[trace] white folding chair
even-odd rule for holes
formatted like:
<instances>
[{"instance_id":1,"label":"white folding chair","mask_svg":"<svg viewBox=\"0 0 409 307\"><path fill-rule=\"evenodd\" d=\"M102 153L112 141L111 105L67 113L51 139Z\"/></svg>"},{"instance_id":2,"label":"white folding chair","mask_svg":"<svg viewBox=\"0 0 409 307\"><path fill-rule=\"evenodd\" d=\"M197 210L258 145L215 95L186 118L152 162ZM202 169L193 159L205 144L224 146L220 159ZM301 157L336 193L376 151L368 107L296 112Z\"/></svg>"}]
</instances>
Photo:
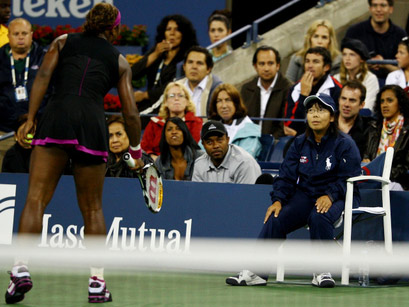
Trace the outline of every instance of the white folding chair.
<instances>
[{"instance_id":1,"label":"white folding chair","mask_svg":"<svg viewBox=\"0 0 409 307\"><path fill-rule=\"evenodd\" d=\"M334 227L337 228L341 226L343 220L344 220L343 241L343 253L344 259L348 259L351 252L352 217L353 214L358 214L367 213L375 215L383 215L384 235L385 248L387 252L392 252L392 233L390 209L390 195L389 191L390 177L391 170L394 151L393 147L389 147L386 152L382 176L367 175L354 177L347 179L347 188L344 213L339 220L335 222ZM382 207L366 207L352 208L353 200L354 181L373 180L381 183L382 189ZM349 264L344 260L342 271L341 283L344 285L349 285ZM285 269L283 263L278 263L277 267L276 280L278 282L284 282ZM284 247L281 245L278 252L281 253Z\"/></svg>"},{"instance_id":2,"label":"white folding chair","mask_svg":"<svg viewBox=\"0 0 409 307\"><path fill-rule=\"evenodd\" d=\"M386 152L382 176L367 175L354 177L347 179L347 188L344 213L343 251L344 261L342 270L341 285L349 285L349 276L350 270L348 261L351 251L352 216L355 213L367 213L379 215L383 215L384 239L385 248L388 253L392 253L392 229L391 222L390 199L390 191L389 187L390 183L390 176L392 165L394 151L394 147L389 147ZM361 207L352 209L353 199L354 182L355 182L364 180L370 180L382 183L381 184L382 194L382 207Z\"/></svg>"}]
</instances>

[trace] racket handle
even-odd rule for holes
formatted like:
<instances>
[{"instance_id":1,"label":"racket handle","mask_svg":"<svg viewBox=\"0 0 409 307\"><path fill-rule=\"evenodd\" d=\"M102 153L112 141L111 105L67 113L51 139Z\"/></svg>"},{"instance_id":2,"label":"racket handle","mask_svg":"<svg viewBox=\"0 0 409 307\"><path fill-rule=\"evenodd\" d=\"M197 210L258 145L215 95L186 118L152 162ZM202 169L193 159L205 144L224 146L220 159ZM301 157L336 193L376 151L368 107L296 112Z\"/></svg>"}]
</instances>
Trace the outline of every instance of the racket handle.
<instances>
[{"instance_id":1,"label":"racket handle","mask_svg":"<svg viewBox=\"0 0 409 307\"><path fill-rule=\"evenodd\" d=\"M133 158L131 157L130 153L127 152L123 154L123 159L127 164L130 168L135 167L135 162Z\"/></svg>"}]
</instances>

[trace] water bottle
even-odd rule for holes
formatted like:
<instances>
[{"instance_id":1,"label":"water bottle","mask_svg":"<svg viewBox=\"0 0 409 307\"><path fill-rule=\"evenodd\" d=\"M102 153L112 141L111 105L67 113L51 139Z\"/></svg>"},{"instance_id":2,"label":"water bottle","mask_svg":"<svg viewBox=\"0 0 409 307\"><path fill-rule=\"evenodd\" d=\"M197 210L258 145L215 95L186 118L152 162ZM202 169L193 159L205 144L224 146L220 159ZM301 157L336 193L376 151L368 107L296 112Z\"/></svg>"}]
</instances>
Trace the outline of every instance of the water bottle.
<instances>
[{"instance_id":1,"label":"water bottle","mask_svg":"<svg viewBox=\"0 0 409 307\"><path fill-rule=\"evenodd\" d=\"M368 287L369 285L369 268L367 264L366 263L362 263L359 269L359 275L358 282L361 287Z\"/></svg>"},{"instance_id":2,"label":"water bottle","mask_svg":"<svg viewBox=\"0 0 409 307\"><path fill-rule=\"evenodd\" d=\"M367 242L366 247L362 252L362 262L360 263L358 275L358 282L360 286L364 287L368 287L369 285L369 266L367 261L368 259L368 247L370 247L371 243Z\"/></svg>"}]
</instances>

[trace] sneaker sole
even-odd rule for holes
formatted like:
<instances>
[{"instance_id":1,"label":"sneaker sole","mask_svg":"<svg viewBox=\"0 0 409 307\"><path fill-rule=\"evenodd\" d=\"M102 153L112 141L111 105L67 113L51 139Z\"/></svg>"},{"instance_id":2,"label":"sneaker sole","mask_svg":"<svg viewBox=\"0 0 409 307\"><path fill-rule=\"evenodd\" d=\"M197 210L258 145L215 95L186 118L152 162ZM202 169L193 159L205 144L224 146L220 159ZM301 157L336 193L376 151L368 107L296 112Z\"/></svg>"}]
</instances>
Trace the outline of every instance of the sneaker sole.
<instances>
[{"instance_id":1,"label":"sneaker sole","mask_svg":"<svg viewBox=\"0 0 409 307\"><path fill-rule=\"evenodd\" d=\"M104 296L91 296L93 297L89 296L88 298L88 302L91 303L99 303L112 302L112 295L110 294L108 299Z\"/></svg>"},{"instance_id":2,"label":"sneaker sole","mask_svg":"<svg viewBox=\"0 0 409 307\"><path fill-rule=\"evenodd\" d=\"M329 281L322 281L320 285L313 283L312 285L316 287L323 288L334 288L335 286L335 284L333 282Z\"/></svg>"},{"instance_id":3,"label":"sneaker sole","mask_svg":"<svg viewBox=\"0 0 409 307\"><path fill-rule=\"evenodd\" d=\"M239 283L238 284L237 280L231 279L226 279L226 283L232 286L266 286L267 284L268 283L263 283L250 285L248 284L243 280Z\"/></svg>"},{"instance_id":4,"label":"sneaker sole","mask_svg":"<svg viewBox=\"0 0 409 307\"><path fill-rule=\"evenodd\" d=\"M25 297L25 293L26 293L31 290L33 286L32 282L28 279L29 280L24 280L20 281L16 287L16 289L14 295L10 295L6 290L5 299L6 303L9 304L13 304L22 301Z\"/></svg>"}]
</instances>

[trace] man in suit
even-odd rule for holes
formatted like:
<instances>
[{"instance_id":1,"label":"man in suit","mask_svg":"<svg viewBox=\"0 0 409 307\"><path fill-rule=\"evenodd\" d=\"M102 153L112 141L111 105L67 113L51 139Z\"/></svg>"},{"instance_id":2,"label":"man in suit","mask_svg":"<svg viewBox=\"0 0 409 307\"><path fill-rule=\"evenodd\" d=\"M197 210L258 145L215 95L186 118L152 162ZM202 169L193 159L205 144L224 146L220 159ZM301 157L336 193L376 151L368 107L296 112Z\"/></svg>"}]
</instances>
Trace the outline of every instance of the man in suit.
<instances>
[{"instance_id":1,"label":"man in suit","mask_svg":"<svg viewBox=\"0 0 409 307\"><path fill-rule=\"evenodd\" d=\"M284 118L285 105L288 92L291 86L291 82L282 75L280 71L280 57L279 53L275 48L268 46L260 46L254 53L252 62L257 75L254 79L242 86L241 93L244 103L248 110L249 117L264 118L268 120L262 120L262 134L267 134L272 135L276 138L284 135L283 125L283 121L272 121L267 118ZM260 121L254 120L258 123Z\"/></svg>"}]
</instances>

